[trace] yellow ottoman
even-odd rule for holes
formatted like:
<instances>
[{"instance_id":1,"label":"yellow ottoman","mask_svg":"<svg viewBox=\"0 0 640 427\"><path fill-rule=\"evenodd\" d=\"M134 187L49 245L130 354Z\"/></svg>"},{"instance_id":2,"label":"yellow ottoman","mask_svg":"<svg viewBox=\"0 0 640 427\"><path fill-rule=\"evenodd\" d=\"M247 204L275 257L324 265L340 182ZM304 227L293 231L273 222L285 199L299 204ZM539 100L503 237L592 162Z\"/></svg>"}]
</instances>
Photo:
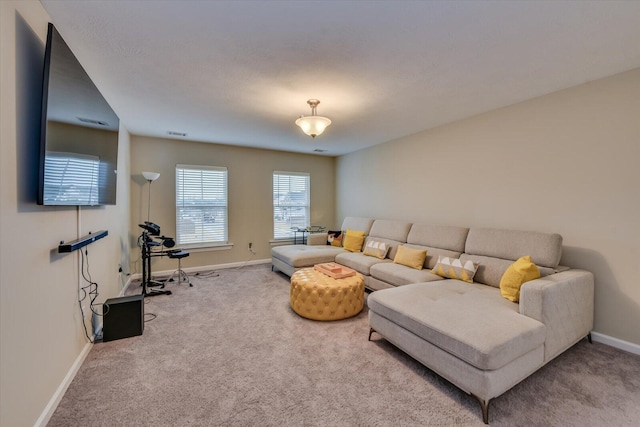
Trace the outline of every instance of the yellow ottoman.
<instances>
[{"instance_id":1,"label":"yellow ottoman","mask_svg":"<svg viewBox=\"0 0 640 427\"><path fill-rule=\"evenodd\" d=\"M364 305L364 277L359 273L350 277L338 279L332 278L312 268L306 268L297 271L291 276L290 305L295 312L303 317L315 320L338 320L347 318L357 315L362 309Z\"/></svg>"}]
</instances>

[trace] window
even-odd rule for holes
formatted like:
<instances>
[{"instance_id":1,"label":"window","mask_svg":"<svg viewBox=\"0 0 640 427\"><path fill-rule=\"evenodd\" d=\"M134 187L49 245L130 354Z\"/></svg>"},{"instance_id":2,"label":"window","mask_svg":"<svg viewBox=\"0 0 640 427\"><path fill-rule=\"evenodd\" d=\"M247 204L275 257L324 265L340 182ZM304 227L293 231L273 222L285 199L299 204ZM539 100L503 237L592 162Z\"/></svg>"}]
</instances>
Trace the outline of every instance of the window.
<instances>
[{"instance_id":1,"label":"window","mask_svg":"<svg viewBox=\"0 0 640 427\"><path fill-rule=\"evenodd\" d=\"M310 178L308 173L282 172L273 172L273 197L274 219L274 239L289 238L293 236L291 228L305 228L310 225Z\"/></svg>"},{"instance_id":2,"label":"window","mask_svg":"<svg viewBox=\"0 0 640 427\"><path fill-rule=\"evenodd\" d=\"M56 152L47 151L45 158L45 168L47 172L45 176L43 200L47 203L62 205L97 205L99 196L98 177L100 165L100 159L95 156L72 153Z\"/></svg>"},{"instance_id":3,"label":"window","mask_svg":"<svg viewBox=\"0 0 640 427\"><path fill-rule=\"evenodd\" d=\"M186 165L176 165L176 235L177 243L181 245L188 245L216 243L227 243L228 238L227 203L227 169L223 167L193 166Z\"/></svg>"}]
</instances>

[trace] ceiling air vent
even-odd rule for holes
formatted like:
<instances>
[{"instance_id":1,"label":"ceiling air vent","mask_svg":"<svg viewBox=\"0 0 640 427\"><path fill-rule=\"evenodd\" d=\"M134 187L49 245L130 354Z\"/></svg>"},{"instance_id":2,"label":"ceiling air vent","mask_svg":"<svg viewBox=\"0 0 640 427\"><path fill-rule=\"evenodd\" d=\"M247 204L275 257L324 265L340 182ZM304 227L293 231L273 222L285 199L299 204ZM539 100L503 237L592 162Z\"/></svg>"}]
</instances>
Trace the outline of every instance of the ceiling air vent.
<instances>
[{"instance_id":1,"label":"ceiling air vent","mask_svg":"<svg viewBox=\"0 0 640 427\"><path fill-rule=\"evenodd\" d=\"M187 133L181 132L172 131L168 131L167 134L173 136L187 137Z\"/></svg>"},{"instance_id":2,"label":"ceiling air vent","mask_svg":"<svg viewBox=\"0 0 640 427\"><path fill-rule=\"evenodd\" d=\"M82 122L96 125L103 126L109 126L108 122L96 120L87 118L77 117L78 120Z\"/></svg>"},{"instance_id":3,"label":"ceiling air vent","mask_svg":"<svg viewBox=\"0 0 640 427\"><path fill-rule=\"evenodd\" d=\"M324 153L328 151L329 150L323 149L314 149L313 152L320 153Z\"/></svg>"}]
</instances>

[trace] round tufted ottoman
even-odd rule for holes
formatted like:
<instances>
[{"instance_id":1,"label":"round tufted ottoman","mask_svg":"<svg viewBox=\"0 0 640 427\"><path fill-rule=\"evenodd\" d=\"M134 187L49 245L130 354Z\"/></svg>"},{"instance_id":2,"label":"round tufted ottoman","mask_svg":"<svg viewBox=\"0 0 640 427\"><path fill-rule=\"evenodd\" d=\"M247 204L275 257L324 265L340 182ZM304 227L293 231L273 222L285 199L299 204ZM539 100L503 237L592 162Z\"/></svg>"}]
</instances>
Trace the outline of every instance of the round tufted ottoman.
<instances>
[{"instance_id":1,"label":"round tufted ottoman","mask_svg":"<svg viewBox=\"0 0 640 427\"><path fill-rule=\"evenodd\" d=\"M338 279L334 279L312 268L306 268L297 271L291 276L290 305L295 312L303 317L315 320L338 320L347 318L357 315L362 309L364 305L364 278L359 272L354 276Z\"/></svg>"}]
</instances>

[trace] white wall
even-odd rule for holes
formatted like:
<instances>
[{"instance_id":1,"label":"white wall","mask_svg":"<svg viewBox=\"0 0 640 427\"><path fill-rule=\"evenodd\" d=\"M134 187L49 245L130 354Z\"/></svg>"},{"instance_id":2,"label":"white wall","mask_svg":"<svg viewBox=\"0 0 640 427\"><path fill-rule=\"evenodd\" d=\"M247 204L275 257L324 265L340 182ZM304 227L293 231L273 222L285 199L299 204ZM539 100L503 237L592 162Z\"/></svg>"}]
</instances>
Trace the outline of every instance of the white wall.
<instances>
[{"instance_id":1,"label":"white wall","mask_svg":"<svg viewBox=\"0 0 640 427\"><path fill-rule=\"evenodd\" d=\"M436 224L496 227L560 233L564 238L563 264L593 271L596 277L595 331L640 345L640 289L637 268L640 257L640 77L640 68L628 72L568 89L340 157L336 163L337 201L337 220L353 215L420 221Z\"/></svg>"},{"instance_id":2,"label":"white wall","mask_svg":"<svg viewBox=\"0 0 640 427\"><path fill-rule=\"evenodd\" d=\"M78 303L79 269L79 253L57 254L57 246L61 240L68 241L101 229L109 230L109 236L86 247L91 261L91 276L99 283L100 301L119 294L121 286L118 270L119 264L128 265L129 171L129 135L123 127L120 132L118 183L118 205L84 209L36 206L36 191L42 69L48 16L38 1L0 1L0 224L0 320L1 337L0 354L0 426L29 426L35 423L86 345ZM91 316L87 314L87 323L91 334Z\"/></svg>"}]
</instances>

